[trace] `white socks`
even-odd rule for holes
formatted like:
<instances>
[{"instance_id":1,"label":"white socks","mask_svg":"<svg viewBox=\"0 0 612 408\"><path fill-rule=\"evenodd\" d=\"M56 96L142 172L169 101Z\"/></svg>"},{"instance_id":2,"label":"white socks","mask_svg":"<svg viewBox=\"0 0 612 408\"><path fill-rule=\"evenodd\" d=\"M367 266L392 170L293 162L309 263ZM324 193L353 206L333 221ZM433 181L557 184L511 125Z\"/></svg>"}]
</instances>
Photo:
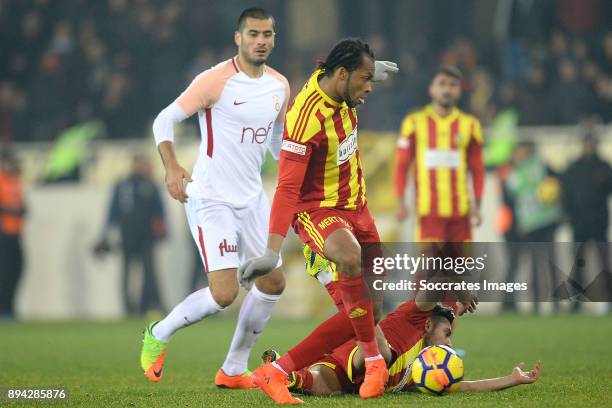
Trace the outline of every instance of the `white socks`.
<instances>
[{"instance_id":1,"label":"white socks","mask_svg":"<svg viewBox=\"0 0 612 408\"><path fill-rule=\"evenodd\" d=\"M243 302L240 311L237 325L228 354L222 368L225 374L231 376L236 375L240 375L248 369L248 360L250 352L260 334L270 318L273 307L279 299L281 295L275 295L267 294L260 292L254 284Z\"/></svg>"},{"instance_id":2,"label":"white socks","mask_svg":"<svg viewBox=\"0 0 612 408\"><path fill-rule=\"evenodd\" d=\"M188 326L201 320L207 316L214 314L224 309L216 303L208 286L193 293L188 296L180 303L162 320L155 325L152 330L153 336L159 340L169 342L170 338L178 329Z\"/></svg>"},{"instance_id":3,"label":"white socks","mask_svg":"<svg viewBox=\"0 0 612 408\"><path fill-rule=\"evenodd\" d=\"M273 307L279 299L281 295L272 295L261 292L253 285L243 302L240 311L237 325L228 354L222 368L226 375L239 375L247 370L249 354L257 339L270 318ZM162 341L168 342L173 334L182 327L186 327L224 309L215 302L208 286L189 295L180 303L162 320L154 326L152 332L155 338Z\"/></svg>"}]
</instances>

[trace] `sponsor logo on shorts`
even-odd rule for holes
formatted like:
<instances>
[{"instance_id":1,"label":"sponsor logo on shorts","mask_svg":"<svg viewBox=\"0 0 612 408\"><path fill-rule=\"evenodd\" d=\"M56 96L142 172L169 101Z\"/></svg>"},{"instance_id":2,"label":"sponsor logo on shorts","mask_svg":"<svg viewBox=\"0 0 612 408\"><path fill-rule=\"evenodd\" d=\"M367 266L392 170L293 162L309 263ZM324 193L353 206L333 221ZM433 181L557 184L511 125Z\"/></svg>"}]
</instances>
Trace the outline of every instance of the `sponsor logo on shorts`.
<instances>
[{"instance_id":1,"label":"sponsor logo on shorts","mask_svg":"<svg viewBox=\"0 0 612 408\"><path fill-rule=\"evenodd\" d=\"M347 228L351 230L353 229L350 223L343 219L343 218L336 216L331 216L324 219L318 223L318 225L319 229L323 230L327 228L329 226L335 223L340 223L344 224Z\"/></svg>"},{"instance_id":2,"label":"sponsor logo on shorts","mask_svg":"<svg viewBox=\"0 0 612 408\"><path fill-rule=\"evenodd\" d=\"M303 156L306 155L306 146L301 144L297 143L287 140L283 140L282 144L281 149L292 153L298 154Z\"/></svg>"},{"instance_id":3,"label":"sponsor logo on shorts","mask_svg":"<svg viewBox=\"0 0 612 408\"><path fill-rule=\"evenodd\" d=\"M225 253L237 253L238 251L238 245L236 244L232 245L227 243L227 242L226 238L219 244L220 256L224 256Z\"/></svg>"}]
</instances>

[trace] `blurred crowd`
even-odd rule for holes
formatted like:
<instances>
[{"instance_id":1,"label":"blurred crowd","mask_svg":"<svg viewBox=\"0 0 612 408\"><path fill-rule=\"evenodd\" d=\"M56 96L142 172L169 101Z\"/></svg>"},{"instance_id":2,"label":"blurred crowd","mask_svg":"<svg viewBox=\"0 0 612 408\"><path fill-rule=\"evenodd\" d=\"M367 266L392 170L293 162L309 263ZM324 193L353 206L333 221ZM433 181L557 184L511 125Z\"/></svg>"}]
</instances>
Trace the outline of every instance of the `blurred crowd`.
<instances>
[{"instance_id":1,"label":"blurred crowd","mask_svg":"<svg viewBox=\"0 0 612 408\"><path fill-rule=\"evenodd\" d=\"M245 5L239 2L180 0L106 0L93 2L85 0L25 0L0 2L0 142L54 140L61 130L86 120L99 119L105 124L107 137L117 139L147 136L150 120L175 97L197 73L234 54L232 34L237 16ZM392 41L382 26L371 28L363 34L381 58L398 60L401 70L400 75L381 86L394 91L374 93L363 110L362 127L375 130L396 130L403 115L409 110L427 101L427 87L433 67L442 64L454 64L463 69L465 94L461 106L489 123L501 109L515 108L523 125L572 124L586 117L606 123L612 120L612 31L595 30L577 31L559 21L555 28L542 29L544 36L510 35L493 47L486 47L467 36L439 39L434 43ZM278 0L260 1L277 16L278 41L270 63L288 76L293 91L297 90L330 44L317 48L294 50L288 40L290 27L284 19L288 3ZM339 23L340 35L356 34L344 23ZM356 0L352 9L365 2ZM400 2L392 1L393 7L401 7ZM339 7L346 7L345 1L339 1Z\"/></svg>"},{"instance_id":2,"label":"blurred crowd","mask_svg":"<svg viewBox=\"0 0 612 408\"><path fill-rule=\"evenodd\" d=\"M556 29L550 37L548 44L527 44L516 42L507 45L502 51L504 59L493 105L484 103L487 94L492 92L492 77L484 70L477 71L471 76L472 82L469 86L473 91L470 100L469 108L485 120L496 110L513 107L518 109L521 118L520 123L526 125L553 124L570 125L592 116L598 121L606 123L612 120L612 42L612 32L608 32L590 43L579 37L573 38ZM517 68L515 58L525 60Z\"/></svg>"}]
</instances>

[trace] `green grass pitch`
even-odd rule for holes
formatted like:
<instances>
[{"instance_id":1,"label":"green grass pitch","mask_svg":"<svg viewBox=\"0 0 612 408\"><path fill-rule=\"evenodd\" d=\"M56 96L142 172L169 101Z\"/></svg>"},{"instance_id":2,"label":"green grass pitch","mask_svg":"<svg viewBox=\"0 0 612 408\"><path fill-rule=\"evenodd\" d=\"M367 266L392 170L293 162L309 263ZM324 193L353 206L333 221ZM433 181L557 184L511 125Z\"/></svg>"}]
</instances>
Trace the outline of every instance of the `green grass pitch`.
<instances>
[{"instance_id":1,"label":"green grass pitch","mask_svg":"<svg viewBox=\"0 0 612 408\"><path fill-rule=\"evenodd\" d=\"M163 381L158 384L148 383L139 366L139 355L143 322L135 321L108 323L0 323L0 387L67 386L70 392L69 405L93 407L263 407L275 405L264 394L256 390L243 391L221 390L214 387L212 380L225 354L233 332L234 322L231 318L219 318L206 321L177 333L169 349ZM550 317L506 315L493 317L470 316L459 321L454 339L454 347L466 349L464 361L467 380L509 374L514 364L525 361L529 367L539 358L543 364L543 373L539 383L494 393L459 394L437 397L411 393L400 395L387 395L380 399L364 401L355 396L324 398L304 397L307 406L350 407L372 406L401 407L595 407L612 406L612 394L609 389L612 384L612 318L574 315ZM273 319L255 347L251 360L251 368L258 366L260 353L266 348L272 346L283 352L306 335L318 323L313 321L290 321Z\"/></svg>"}]
</instances>

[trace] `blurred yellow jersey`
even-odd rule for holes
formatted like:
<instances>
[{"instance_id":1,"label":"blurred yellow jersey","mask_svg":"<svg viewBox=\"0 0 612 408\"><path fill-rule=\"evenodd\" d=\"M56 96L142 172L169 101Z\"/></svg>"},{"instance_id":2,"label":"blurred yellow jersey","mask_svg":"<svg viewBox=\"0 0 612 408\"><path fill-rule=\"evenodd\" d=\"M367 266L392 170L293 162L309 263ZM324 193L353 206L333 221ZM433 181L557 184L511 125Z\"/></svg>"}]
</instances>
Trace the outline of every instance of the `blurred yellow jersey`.
<instances>
[{"instance_id":1,"label":"blurred yellow jersey","mask_svg":"<svg viewBox=\"0 0 612 408\"><path fill-rule=\"evenodd\" d=\"M415 176L417 212L420 217L429 215L443 217L466 216L469 211L469 199L467 178L470 157L479 154L483 141L483 135L481 125L478 119L456 108L446 117L440 117L430 105L408 115L402 122L397 148L409 150L415 164Z\"/></svg>"}]
</instances>

